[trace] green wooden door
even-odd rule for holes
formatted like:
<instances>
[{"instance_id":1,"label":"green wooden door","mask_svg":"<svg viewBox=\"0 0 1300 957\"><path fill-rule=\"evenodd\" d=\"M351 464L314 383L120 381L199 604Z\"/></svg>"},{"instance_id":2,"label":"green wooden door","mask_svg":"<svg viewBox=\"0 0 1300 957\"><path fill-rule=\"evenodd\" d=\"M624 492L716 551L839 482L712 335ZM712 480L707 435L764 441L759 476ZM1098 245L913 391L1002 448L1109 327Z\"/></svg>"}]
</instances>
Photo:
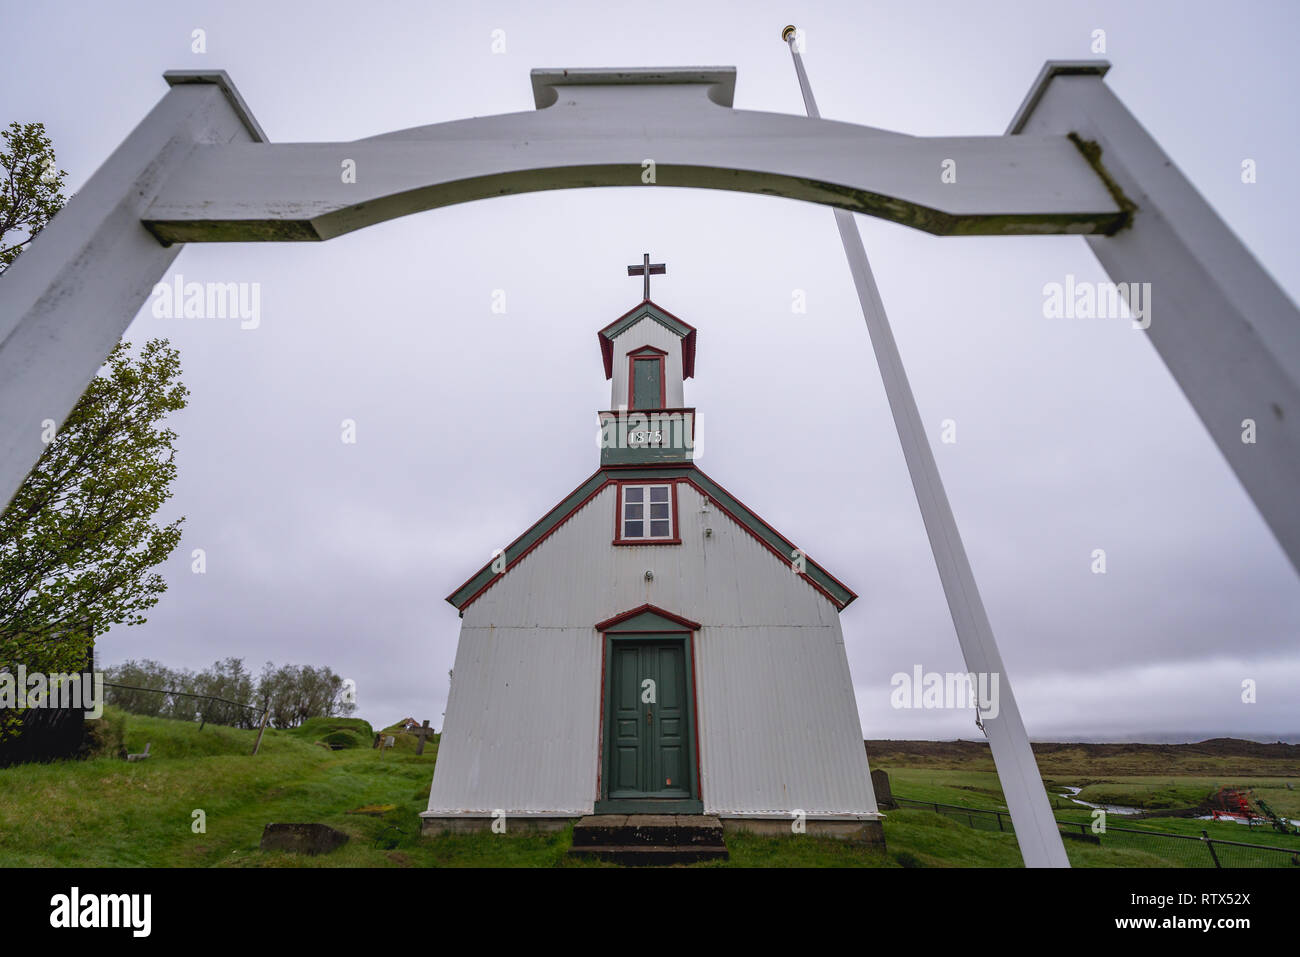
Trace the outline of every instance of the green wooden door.
<instances>
[{"instance_id":1,"label":"green wooden door","mask_svg":"<svg viewBox=\"0 0 1300 957\"><path fill-rule=\"evenodd\" d=\"M633 364L634 376L632 409L656 409L661 407L661 377L662 361L657 357L652 358L636 358Z\"/></svg>"},{"instance_id":2,"label":"green wooden door","mask_svg":"<svg viewBox=\"0 0 1300 957\"><path fill-rule=\"evenodd\" d=\"M683 641L637 640L622 638L611 643L611 676L607 706L608 799L613 800L660 799L689 799L693 797L692 718L688 700L687 665Z\"/></svg>"}]
</instances>

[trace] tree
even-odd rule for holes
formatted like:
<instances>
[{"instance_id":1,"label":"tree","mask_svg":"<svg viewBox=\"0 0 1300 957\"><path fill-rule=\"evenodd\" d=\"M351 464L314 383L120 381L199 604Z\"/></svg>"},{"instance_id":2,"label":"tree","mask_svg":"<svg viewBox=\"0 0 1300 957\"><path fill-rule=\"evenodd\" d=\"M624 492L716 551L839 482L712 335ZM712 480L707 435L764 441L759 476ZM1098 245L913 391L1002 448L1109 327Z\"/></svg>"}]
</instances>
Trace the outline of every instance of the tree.
<instances>
[{"instance_id":1,"label":"tree","mask_svg":"<svg viewBox=\"0 0 1300 957\"><path fill-rule=\"evenodd\" d=\"M276 728L294 728L313 717L329 717L352 714L356 709L356 704L344 700L344 679L326 666L319 667L287 665L277 668L269 661L263 670L258 687L258 699L269 701L270 724Z\"/></svg>"},{"instance_id":2,"label":"tree","mask_svg":"<svg viewBox=\"0 0 1300 957\"><path fill-rule=\"evenodd\" d=\"M160 527L151 519L168 497L175 472L173 432L158 425L163 416L185 407L188 391L180 382L179 353L162 339L147 342L135 359L124 342L118 343L65 422L56 430L53 420L31 424L42 429L48 448L0 517L0 671L22 662L29 670L56 673L81 670L95 639L116 624L139 624L167 586L160 575L150 573L179 543L182 518ZM66 173L55 168L53 147L41 123L13 124L0 131L0 176L0 274L7 268L63 205L61 186Z\"/></svg>"},{"instance_id":3,"label":"tree","mask_svg":"<svg viewBox=\"0 0 1300 957\"><path fill-rule=\"evenodd\" d=\"M240 658L228 657L197 673L184 669L173 670L153 660L130 660L106 670L107 703L136 714L190 721L200 714L207 723L253 729L259 725L263 707L269 707L271 727L287 729L297 727L309 718L343 716L355 713L356 704L345 700L345 681L328 667L287 665L279 667L268 661L256 684ZM224 699L215 701L164 692L184 692Z\"/></svg>"},{"instance_id":4,"label":"tree","mask_svg":"<svg viewBox=\"0 0 1300 957\"><path fill-rule=\"evenodd\" d=\"M188 390L180 381L179 354L164 340L150 340L134 360L123 341L113 348L106 363L50 443L0 519L0 663L23 661L29 669L55 672L79 669L93 640L115 624L139 624L167 586L162 577L149 571L167 557L179 542L183 517L161 527L152 518L170 495L170 485L176 474L174 432L157 424L162 417L185 406Z\"/></svg>"},{"instance_id":5,"label":"tree","mask_svg":"<svg viewBox=\"0 0 1300 957\"><path fill-rule=\"evenodd\" d=\"M215 663L212 667L198 674L194 683L195 693L212 696L223 700L216 701L188 699L191 713L198 711L206 722L240 728L252 728L260 718L260 714L240 705L254 703L254 684L251 674L245 669L242 659L229 657Z\"/></svg>"},{"instance_id":6,"label":"tree","mask_svg":"<svg viewBox=\"0 0 1300 957\"><path fill-rule=\"evenodd\" d=\"M183 676L152 659L137 660L131 659L119 665L103 669L106 682L120 687L106 687L105 692L106 703L135 714L156 717L164 716L169 710L171 696L159 692L165 690L180 690Z\"/></svg>"},{"instance_id":7,"label":"tree","mask_svg":"<svg viewBox=\"0 0 1300 957\"><path fill-rule=\"evenodd\" d=\"M6 176L0 187L0 273L1 275L65 202L61 192L66 172L57 169L52 144L41 123L20 124L12 121L7 129L0 130L4 146L0 150L0 168Z\"/></svg>"}]
</instances>

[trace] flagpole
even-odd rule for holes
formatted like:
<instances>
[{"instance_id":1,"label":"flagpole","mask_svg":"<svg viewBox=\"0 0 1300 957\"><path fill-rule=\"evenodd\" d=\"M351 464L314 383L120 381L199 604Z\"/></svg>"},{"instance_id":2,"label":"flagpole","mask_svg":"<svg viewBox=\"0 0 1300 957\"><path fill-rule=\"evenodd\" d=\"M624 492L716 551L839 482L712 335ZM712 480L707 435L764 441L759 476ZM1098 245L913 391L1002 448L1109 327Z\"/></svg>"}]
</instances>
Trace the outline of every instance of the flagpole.
<instances>
[{"instance_id":1,"label":"flagpole","mask_svg":"<svg viewBox=\"0 0 1300 957\"><path fill-rule=\"evenodd\" d=\"M1035 759L930 446L852 212L835 207L834 214L907 465L968 671L978 688L980 676L997 676L996 716L990 710L980 714L1024 861L1027 867L1070 867ZM792 24L781 32L790 49L808 117L820 118L800 53L798 31ZM992 688L993 677L984 677Z\"/></svg>"}]
</instances>

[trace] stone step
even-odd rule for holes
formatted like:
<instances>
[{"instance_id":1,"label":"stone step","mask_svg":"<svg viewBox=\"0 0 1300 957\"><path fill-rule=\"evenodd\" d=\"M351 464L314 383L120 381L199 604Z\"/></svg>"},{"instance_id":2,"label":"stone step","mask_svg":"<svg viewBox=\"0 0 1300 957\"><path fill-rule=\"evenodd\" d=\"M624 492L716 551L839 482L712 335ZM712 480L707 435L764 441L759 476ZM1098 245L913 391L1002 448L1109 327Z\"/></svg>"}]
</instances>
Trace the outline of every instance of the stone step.
<instances>
[{"instance_id":1,"label":"stone step","mask_svg":"<svg viewBox=\"0 0 1300 957\"><path fill-rule=\"evenodd\" d=\"M677 848L691 847L725 849L722 824L716 816L698 815L603 814L586 816L574 825L573 848L623 847L654 847Z\"/></svg>"},{"instance_id":2,"label":"stone step","mask_svg":"<svg viewBox=\"0 0 1300 957\"><path fill-rule=\"evenodd\" d=\"M567 853L572 856L594 858L628 866L662 866L716 859L729 860L729 853L725 846L673 845L642 845L573 846Z\"/></svg>"}]
</instances>

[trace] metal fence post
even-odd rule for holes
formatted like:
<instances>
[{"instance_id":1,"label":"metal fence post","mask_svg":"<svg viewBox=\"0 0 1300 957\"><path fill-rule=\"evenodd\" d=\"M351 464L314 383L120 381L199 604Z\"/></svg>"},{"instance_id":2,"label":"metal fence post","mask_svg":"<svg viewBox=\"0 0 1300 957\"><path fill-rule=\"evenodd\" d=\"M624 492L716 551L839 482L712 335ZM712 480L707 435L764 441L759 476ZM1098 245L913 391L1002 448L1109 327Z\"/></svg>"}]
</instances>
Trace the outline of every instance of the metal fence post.
<instances>
[{"instance_id":1,"label":"metal fence post","mask_svg":"<svg viewBox=\"0 0 1300 957\"><path fill-rule=\"evenodd\" d=\"M259 726L257 738L252 753L254 756L258 754L263 738L264 733L269 715L269 701L268 701Z\"/></svg>"},{"instance_id":2,"label":"metal fence post","mask_svg":"<svg viewBox=\"0 0 1300 957\"><path fill-rule=\"evenodd\" d=\"M1205 844L1214 862L1215 868L1222 868L1222 865L1214 849L1212 840L1209 836L1207 830L1203 829L1202 833Z\"/></svg>"}]
</instances>

